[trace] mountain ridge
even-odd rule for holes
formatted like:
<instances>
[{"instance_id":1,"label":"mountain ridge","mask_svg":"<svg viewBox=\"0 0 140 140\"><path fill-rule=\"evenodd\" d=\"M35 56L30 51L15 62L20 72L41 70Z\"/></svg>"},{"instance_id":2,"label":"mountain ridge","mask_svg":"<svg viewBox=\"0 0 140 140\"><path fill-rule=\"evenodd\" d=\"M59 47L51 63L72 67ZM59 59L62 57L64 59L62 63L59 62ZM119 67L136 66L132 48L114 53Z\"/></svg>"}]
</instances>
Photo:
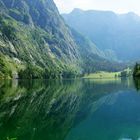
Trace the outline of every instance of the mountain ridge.
<instances>
[{"instance_id":1,"label":"mountain ridge","mask_svg":"<svg viewBox=\"0 0 140 140\"><path fill-rule=\"evenodd\" d=\"M79 32L86 36L92 41L93 41L100 50L105 52L105 54L109 51L107 50L114 52L114 53L119 61L136 61L140 58L138 52L139 51L140 51L139 43L139 39L140 33L139 35L140 23L140 16L139 16L134 13L130 12L126 14L117 14L111 11L88 10L86 11L80 9L74 9L71 13L67 14L62 14L62 15L65 20L67 24Z\"/></svg>"},{"instance_id":2,"label":"mountain ridge","mask_svg":"<svg viewBox=\"0 0 140 140\"><path fill-rule=\"evenodd\" d=\"M91 69L95 71L99 69L101 64L103 69L105 68L111 70L118 70L118 67L115 67L115 65L111 65L111 67L106 67L106 63L110 64L111 62L106 60L102 55L99 56L100 52L95 45L79 35L75 38L73 31L66 24L63 19L59 13L57 8L52 0L0 0L0 27L0 41L1 39L0 48L0 69L1 67L0 78L4 75L8 75L8 77L33 78L52 78L73 77L82 73L86 68L83 64L87 61L91 61ZM87 50L86 47L88 48L87 55L91 52L92 57L88 58L85 60L83 50ZM84 46L78 41L81 37L84 41ZM97 58L99 65L93 65L96 63ZM83 49L79 48L82 46Z\"/></svg>"}]
</instances>

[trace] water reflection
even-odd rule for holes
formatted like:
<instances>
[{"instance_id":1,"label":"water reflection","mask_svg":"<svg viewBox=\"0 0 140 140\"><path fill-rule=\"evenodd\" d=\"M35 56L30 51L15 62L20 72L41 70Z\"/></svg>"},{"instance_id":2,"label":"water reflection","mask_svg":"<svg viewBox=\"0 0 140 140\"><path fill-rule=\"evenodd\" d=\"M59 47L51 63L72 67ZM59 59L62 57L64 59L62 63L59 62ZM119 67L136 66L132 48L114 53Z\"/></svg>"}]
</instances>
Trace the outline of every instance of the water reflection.
<instances>
[{"instance_id":1,"label":"water reflection","mask_svg":"<svg viewBox=\"0 0 140 140\"><path fill-rule=\"evenodd\" d=\"M123 133L122 132L130 134L131 130L132 129L128 129L129 123L130 123L133 130L135 130L134 134L132 130L132 135L136 136L137 139L140 134L140 127L135 124L139 124L140 118L139 114L140 104L140 99L139 94L137 94L133 84L133 80L128 79L126 80L90 80L78 80L44 81L40 80L26 81L1 81L0 86L0 140L7 140L7 138L17 138L17 140L85 140L89 140L93 139L100 140L116 140L123 137ZM128 115L126 118L124 114Z\"/></svg>"},{"instance_id":2,"label":"water reflection","mask_svg":"<svg viewBox=\"0 0 140 140\"><path fill-rule=\"evenodd\" d=\"M135 86L138 92L140 89L140 79L139 78L135 78L134 81Z\"/></svg>"}]
</instances>

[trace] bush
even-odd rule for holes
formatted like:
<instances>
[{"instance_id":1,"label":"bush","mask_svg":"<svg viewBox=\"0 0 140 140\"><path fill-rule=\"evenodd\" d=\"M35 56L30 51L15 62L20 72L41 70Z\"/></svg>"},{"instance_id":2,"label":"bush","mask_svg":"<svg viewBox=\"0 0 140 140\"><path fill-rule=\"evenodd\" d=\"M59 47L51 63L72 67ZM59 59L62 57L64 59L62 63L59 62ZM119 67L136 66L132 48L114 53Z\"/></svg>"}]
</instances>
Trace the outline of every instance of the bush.
<instances>
[{"instance_id":1,"label":"bush","mask_svg":"<svg viewBox=\"0 0 140 140\"><path fill-rule=\"evenodd\" d=\"M3 78L11 77L12 79L12 72L9 68L7 62L6 64L6 60L5 62L4 60L1 56L0 59L0 77Z\"/></svg>"},{"instance_id":2,"label":"bush","mask_svg":"<svg viewBox=\"0 0 140 140\"><path fill-rule=\"evenodd\" d=\"M42 79L44 75L44 70L38 66L35 66L28 64L24 70L20 70L19 74L19 78L22 79Z\"/></svg>"},{"instance_id":3,"label":"bush","mask_svg":"<svg viewBox=\"0 0 140 140\"><path fill-rule=\"evenodd\" d=\"M133 77L140 77L140 64L136 63L135 68L134 66Z\"/></svg>"}]
</instances>

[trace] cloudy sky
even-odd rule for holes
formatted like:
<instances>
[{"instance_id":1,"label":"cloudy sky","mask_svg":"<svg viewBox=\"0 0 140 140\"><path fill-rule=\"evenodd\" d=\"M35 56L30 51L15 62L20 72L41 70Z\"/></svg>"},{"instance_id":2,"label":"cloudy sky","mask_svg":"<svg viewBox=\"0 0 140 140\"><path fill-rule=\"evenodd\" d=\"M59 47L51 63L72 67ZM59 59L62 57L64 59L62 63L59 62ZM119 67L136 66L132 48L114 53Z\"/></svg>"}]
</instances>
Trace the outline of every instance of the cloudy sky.
<instances>
[{"instance_id":1,"label":"cloudy sky","mask_svg":"<svg viewBox=\"0 0 140 140\"><path fill-rule=\"evenodd\" d=\"M62 13L67 13L71 11L72 11L73 8L80 8L84 10L92 9L97 10L109 10L119 13L134 12L140 15L140 0L54 0L61 14Z\"/></svg>"}]
</instances>

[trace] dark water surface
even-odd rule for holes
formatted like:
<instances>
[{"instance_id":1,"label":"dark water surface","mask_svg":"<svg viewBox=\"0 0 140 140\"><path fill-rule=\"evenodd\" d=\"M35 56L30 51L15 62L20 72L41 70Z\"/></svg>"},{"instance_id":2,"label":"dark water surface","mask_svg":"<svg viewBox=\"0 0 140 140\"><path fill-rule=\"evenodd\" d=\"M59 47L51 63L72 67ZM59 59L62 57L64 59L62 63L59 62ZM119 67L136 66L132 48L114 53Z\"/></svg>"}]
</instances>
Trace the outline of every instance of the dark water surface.
<instances>
[{"instance_id":1,"label":"dark water surface","mask_svg":"<svg viewBox=\"0 0 140 140\"><path fill-rule=\"evenodd\" d=\"M139 93L140 85L140 81L134 81L130 79L122 80L84 80L73 80L51 81L36 80L30 81L26 80L22 81L0 81L0 140L140 140L140 91Z\"/></svg>"}]
</instances>

